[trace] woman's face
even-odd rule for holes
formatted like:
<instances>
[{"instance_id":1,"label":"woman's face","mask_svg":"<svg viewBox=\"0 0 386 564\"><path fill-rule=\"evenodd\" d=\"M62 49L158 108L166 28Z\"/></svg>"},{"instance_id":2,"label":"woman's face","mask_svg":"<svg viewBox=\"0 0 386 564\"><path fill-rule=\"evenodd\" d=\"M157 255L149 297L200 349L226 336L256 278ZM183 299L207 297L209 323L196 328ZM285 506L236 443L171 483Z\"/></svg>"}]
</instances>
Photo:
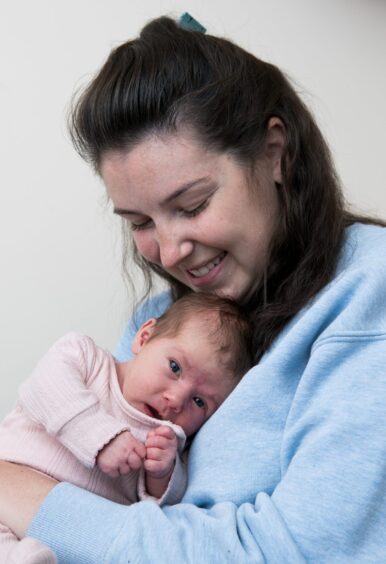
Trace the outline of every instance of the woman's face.
<instances>
[{"instance_id":1,"label":"woman's face","mask_svg":"<svg viewBox=\"0 0 386 564\"><path fill-rule=\"evenodd\" d=\"M280 161L268 154L257 162L256 186L252 188L248 185L245 170L228 154L211 152L205 149L187 133L166 136L150 136L127 153L113 152L106 155L101 164L101 173L116 213L126 219L131 230L139 253L149 261L160 266L172 276L193 290L211 292L242 301L255 289L266 266L269 246L275 229L278 215L278 200L275 182L279 182Z\"/></svg>"}]
</instances>

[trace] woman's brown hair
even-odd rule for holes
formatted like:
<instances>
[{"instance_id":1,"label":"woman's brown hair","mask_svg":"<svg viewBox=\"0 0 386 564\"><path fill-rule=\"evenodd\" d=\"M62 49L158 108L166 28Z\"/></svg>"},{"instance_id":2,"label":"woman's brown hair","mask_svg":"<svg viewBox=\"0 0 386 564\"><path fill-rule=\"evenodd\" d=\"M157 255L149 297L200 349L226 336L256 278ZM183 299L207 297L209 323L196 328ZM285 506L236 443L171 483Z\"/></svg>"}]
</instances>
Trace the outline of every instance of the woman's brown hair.
<instances>
[{"instance_id":1,"label":"woman's brown hair","mask_svg":"<svg viewBox=\"0 0 386 564\"><path fill-rule=\"evenodd\" d=\"M333 278L342 245L345 227L358 220L376 224L375 220L355 216L346 210L341 190L328 147L313 117L283 73L275 66L259 59L227 40L198 32L182 29L173 19L162 17L152 21L144 27L138 38L120 45L113 51L100 71L74 104L70 122L72 140L79 153L99 172L101 160L109 151L127 151L150 135L176 132L181 125L191 128L206 148L231 154L246 171L253 186L253 170L265 147L268 121L273 117L279 117L285 127L285 143L282 159L282 184L277 186L281 210L278 228L270 249L270 258L262 281L247 304L243 304L254 320L254 353L256 362L290 319ZM133 249L134 259L144 273L147 284L145 295L149 294L152 284L152 271L167 280L174 300L192 291L157 266L148 262ZM124 264L127 268L128 248L126 244L124 251Z\"/></svg>"}]
</instances>

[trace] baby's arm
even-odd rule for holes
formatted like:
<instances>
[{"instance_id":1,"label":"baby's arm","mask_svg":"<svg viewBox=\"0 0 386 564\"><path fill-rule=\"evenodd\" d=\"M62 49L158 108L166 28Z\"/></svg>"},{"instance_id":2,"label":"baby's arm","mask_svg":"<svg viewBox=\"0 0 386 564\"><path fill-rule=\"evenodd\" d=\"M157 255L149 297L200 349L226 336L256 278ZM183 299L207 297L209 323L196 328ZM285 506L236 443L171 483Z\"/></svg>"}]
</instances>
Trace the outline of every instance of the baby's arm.
<instances>
[{"instance_id":1,"label":"baby's arm","mask_svg":"<svg viewBox=\"0 0 386 564\"><path fill-rule=\"evenodd\" d=\"M22 407L32 420L42 425L50 435L54 436L67 448L72 452L81 463L90 468L94 466L96 457L101 448L123 431L127 430L127 425L111 416L103 406L97 394L90 388L90 384L99 374L108 374L115 369L113 359L86 336L70 333L55 343L40 361L31 375L22 385L19 390L19 396Z\"/></svg>"},{"instance_id":2,"label":"baby's arm","mask_svg":"<svg viewBox=\"0 0 386 564\"><path fill-rule=\"evenodd\" d=\"M134 438L130 432L124 431L116 437L111 440L99 453L96 461L101 471L113 478L118 476L127 474L132 470L138 470L143 466L143 462L146 455L146 448L141 442Z\"/></svg>"},{"instance_id":3,"label":"baby's arm","mask_svg":"<svg viewBox=\"0 0 386 564\"><path fill-rule=\"evenodd\" d=\"M146 459L144 463L146 482L147 493L156 498L160 499L167 489L174 469L177 450L177 438L173 430L166 426L161 426L149 432L145 443L146 451Z\"/></svg>"}]
</instances>

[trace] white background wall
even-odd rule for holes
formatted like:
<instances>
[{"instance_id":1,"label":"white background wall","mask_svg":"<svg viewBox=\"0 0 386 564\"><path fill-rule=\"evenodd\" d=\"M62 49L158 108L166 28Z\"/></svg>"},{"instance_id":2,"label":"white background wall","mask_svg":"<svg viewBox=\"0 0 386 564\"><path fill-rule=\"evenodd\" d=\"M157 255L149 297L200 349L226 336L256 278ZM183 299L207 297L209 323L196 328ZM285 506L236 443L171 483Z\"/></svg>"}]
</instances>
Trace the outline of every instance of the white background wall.
<instances>
[{"instance_id":1,"label":"white background wall","mask_svg":"<svg viewBox=\"0 0 386 564\"><path fill-rule=\"evenodd\" d=\"M261 57L281 66L297 83L307 102L311 105L331 145L349 200L363 209L386 216L386 184L384 179L386 116L386 2L382 0L204 0L167 1L147 0L33 0L2 0L0 7L0 287L0 418L12 407L18 385L53 341L71 328L90 334L103 346L113 348L130 309L120 276L119 225L104 203L102 185L75 153L66 137L65 110L75 87L84 84L101 64L111 47L135 35L147 20L162 14L178 15L188 10L214 34L227 36Z\"/></svg>"}]
</instances>

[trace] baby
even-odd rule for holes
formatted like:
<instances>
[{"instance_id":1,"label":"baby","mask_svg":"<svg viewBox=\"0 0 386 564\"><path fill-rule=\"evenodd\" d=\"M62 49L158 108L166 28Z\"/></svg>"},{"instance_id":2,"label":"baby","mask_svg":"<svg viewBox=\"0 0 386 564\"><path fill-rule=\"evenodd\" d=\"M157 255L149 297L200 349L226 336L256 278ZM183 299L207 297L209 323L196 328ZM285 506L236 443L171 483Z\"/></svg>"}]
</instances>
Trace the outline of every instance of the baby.
<instances>
[{"instance_id":1,"label":"baby","mask_svg":"<svg viewBox=\"0 0 386 564\"><path fill-rule=\"evenodd\" d=\"M133 359L119 364L111 354L100 348L88 337L70 333L58 341L41 360L28 380L20 387L17 405L0 425L0 459L30 466L61 481L68 481L119 503L129 504L142 499L153 499L160 503L174 504L181 499L187 483L182 456L187 436L192 436L216 410L234 388L242 376L252 365L251 349L252 329L251 323L234 302L209 294L192 293L175 302L162 317L146 321L139 329L132 345ZM0 562L31 563L56 562L55 558L49 549L32 539L18 540L9 529L0 525Z\"/></svg>"}]
</instances>

